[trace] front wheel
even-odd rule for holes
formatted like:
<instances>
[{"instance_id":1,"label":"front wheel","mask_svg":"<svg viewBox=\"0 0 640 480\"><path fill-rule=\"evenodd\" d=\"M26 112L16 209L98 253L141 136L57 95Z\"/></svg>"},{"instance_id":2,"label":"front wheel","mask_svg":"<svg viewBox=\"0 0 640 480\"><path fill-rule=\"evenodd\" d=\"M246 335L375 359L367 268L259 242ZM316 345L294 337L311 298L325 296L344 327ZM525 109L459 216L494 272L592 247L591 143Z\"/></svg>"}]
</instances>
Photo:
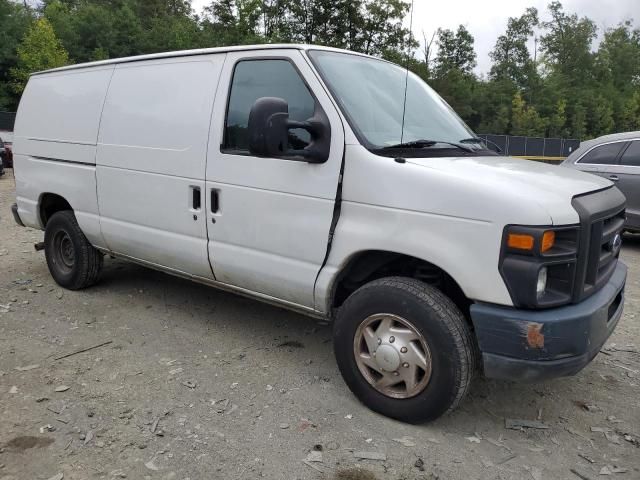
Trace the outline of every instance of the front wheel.
<instances>
[{"instance_id":1,"label":"front wheel","mask_svg":"<svg viewBox=\"0 0 640 480\"><path fill-rule=\"evenodd\" d=\"M96 283L103 264L103 255L91 245L80 228L72 211L66 210L53 214L46 224L44 239L45 247L45 254L49 270L53 278L60 286L72 290L83 289Z\"/></svg>"},{"instance_id":2,"label":"front wheel","mask_svg":"<svg viewBox=\"0 0 640 480\"><path fill-rule=\"evenodd\" d=\"M401 277L391 277L377 280L363 286L349 297L339 311L334 327L334 349L338 365L347 385L362 402L373 410L390 417L409 422L420 422L432 420L454 409L465 396L475 372L476 358L472 335L463 315L451 300L434 287L413 279Z\"/></svg>"}]
</instances>

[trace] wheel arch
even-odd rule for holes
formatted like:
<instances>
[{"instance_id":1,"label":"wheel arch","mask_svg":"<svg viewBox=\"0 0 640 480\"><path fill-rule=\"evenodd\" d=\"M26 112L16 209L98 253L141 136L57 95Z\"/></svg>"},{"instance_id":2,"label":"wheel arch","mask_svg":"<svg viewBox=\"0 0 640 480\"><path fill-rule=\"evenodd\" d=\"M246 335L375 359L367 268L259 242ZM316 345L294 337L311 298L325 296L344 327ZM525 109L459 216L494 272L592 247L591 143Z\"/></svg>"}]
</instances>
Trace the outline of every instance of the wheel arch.
<instances>
[{"instance_id":1,"label":"wheel arch","mask_svg":"<svg viewBox=\"0 0 640 480\"><path fill-rule=\"evenodd\" d=\"M464 292L458 281L443 268L434 263L418 257L395 251L370 249L353 252L341 265L334 277L330 285L328 300L329 311L332 312L339 308L349 295L363 285L377 279L390 276L403 276L420 280L438 288L456 304L467 318L469 318L469 307L472 302Z\"/></svg>"},{"instance_id":2,"label":"wheel arch","mask_svg":"<svg viewBox=\"0 0 640 480\"><path fill-rule=\"evenodd\" d=\"M39 196L38 203L38 219L43 229L45 228L48 221L55 213L65 210L74 210L66 198L58 194L50 192L44 192Z\"/></svg>"}]
</instances>

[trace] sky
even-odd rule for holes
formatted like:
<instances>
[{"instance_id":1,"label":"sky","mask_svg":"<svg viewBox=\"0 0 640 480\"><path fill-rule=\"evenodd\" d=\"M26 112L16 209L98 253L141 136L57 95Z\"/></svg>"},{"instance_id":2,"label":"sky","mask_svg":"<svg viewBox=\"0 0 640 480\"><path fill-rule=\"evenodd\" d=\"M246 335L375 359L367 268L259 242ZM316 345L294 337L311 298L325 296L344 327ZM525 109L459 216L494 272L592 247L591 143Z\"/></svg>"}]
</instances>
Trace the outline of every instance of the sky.
<instances>
[{"instance_id":1,"label":"sky","mask_svg":"<svg viewBox=\"0 0 640 480\"><path fill-rule=\"evenodd\" d=\"M447 28L455 30L459 24L463 24L475 38L475 45L478 65L475 72L479 74L487 73L490 68L489 53L492 49L498 36L505 31L508 17L521 15L527 7L536 7L543 21L548 18L547 6L551 0L414 0L413 31L416 38L422 41L424 31L429 39L437 28ZM606 28L612 27L627 19L635 19L634 25L640 28L640 0L562 0L565 11L588 17L595 21L601 35ZM204 5L210 2L207 0L193 0L192 3L195 10L199 12ZM409 17L404 22L409 26Z\"/></svg>"}]
</instances>

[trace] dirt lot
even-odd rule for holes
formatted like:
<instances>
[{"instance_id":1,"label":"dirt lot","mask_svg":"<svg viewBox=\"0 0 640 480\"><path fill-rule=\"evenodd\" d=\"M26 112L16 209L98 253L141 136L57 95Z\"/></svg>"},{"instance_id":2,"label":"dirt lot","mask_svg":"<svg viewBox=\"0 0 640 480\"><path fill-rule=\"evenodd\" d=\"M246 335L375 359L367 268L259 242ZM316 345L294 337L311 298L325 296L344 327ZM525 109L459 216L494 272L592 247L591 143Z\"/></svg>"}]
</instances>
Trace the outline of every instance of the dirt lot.
<instances>
[{"instance_id":1,"label":"dirt lot","mask_svg":"<svg viewBox=\"0 0 640 480\"><path fill-rule=\"evenodd\" d=\"M342 381L332 355L331 327L301 316L123 262L107 259L99 286L80 292L61 291L49 276L43 254L35 252L32 244L43 239L43 233L15 226L8 209L14 200L14 182L10 171L0 181L0 479L250 479L254 478L291 479L553 479L640 478L640 238L626 237L622 257L630 267L624 318L602 353L578 376L535 385L523 385L477 379L471 394L456 412L429 425L407 425L376 415L358 403ZM539 420L538 428L506 429L505 419ZM63 358L65 354L107 342L104 346ZM382 459L357 459L375 454Z\"/></svg>"}]
</instances>

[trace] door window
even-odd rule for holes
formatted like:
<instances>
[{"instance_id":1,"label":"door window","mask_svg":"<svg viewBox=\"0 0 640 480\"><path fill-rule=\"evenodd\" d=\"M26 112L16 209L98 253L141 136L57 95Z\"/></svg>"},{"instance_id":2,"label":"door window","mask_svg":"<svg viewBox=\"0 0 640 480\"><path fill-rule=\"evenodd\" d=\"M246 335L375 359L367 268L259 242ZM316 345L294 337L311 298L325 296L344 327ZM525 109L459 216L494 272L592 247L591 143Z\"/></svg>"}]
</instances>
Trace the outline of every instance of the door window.
<instances>
[{"instance_id":1,"label":"door window","mask_svg":"<svg viewBox=\"0 0 640 480\"><path fill-rule=\"evenodd\" d=\"M607 164L605 165L616 164L617 157L625 143L626 142L618 142L609 144L602 145L595 148L590 151L578 161L583 164Z\"/></svg>"},{"instance_id":2,"label":"door window","mask_svg":"<svg viewBox=\"0 0 640 480\"><path fill-rule=\"evenodd\" d=\"M629 166L640 166L640 141L633 141L629 146L621 158L621 164Z\"/></svg>"},{"instance_id":3,"label":"door window","mask_svg":"<svg viewBox=\"0 0 640 480\"><path fill-rule=\"evenodd\" d=\"M274 59L267 60L246 60L238 62L234 70L228 104L223 143L223 150L231 153L248 154L248 121L251 108L256 100L263 97L278 97L287 101L289 110L289 119L297 121L304 121L313 116L316 102L306 85L293 65L288 60ZM289 130L289 147L295 149L302 149L309 145L310 136L307 131L300 129Z\"/></svg>"}]
</instances>

